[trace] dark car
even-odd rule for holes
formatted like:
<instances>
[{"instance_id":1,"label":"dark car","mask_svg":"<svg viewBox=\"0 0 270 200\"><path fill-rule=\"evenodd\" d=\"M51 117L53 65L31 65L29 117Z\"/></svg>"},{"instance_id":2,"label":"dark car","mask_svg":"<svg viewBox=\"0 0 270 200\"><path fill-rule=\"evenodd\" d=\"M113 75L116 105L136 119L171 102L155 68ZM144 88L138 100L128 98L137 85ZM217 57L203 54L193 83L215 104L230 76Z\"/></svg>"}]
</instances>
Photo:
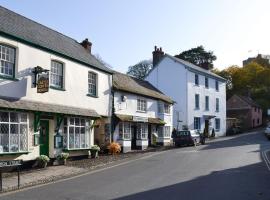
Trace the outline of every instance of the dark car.
<instances>
[{"instance_id":1,"label":"dark car","mask_svg":"<svg viewBox=\"0 0 270 200\"><path fill-rule=\"evenodd\" d=\"M198 133L200 132L196 130L185 130L181 131L176 131L176 133L174 135L173 139L175 146L191 145L204 144L205 144L205 139L202 134Z\"/></svg>"}]
</instances>

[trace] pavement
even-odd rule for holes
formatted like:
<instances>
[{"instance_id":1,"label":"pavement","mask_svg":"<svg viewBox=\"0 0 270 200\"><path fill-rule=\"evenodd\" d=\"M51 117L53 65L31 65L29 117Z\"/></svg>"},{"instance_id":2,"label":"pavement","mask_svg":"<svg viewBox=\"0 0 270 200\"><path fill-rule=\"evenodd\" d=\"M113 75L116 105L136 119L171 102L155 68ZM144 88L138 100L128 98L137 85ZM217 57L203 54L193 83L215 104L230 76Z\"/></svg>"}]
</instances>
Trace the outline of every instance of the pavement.
<instances>
[{"instance_id":1,"label":"pavement","mask_svg":"<svg viewBox=\"0 0 270 200\"><path fill-rule=\"evenodd\" d=\"M270 200L270 168L269 155L270 143L260 131L208 141L207 145L192 147L178 148L166 151L148 154L143 157L131 160L103 169L101 169L72 178L16 192L8 193L0 195L1 200L26 200L36 199L43 200L47 199L64 200L79 200L89 199L93 200L114 199L125 200L140 199L153 199L157 200L161 199L208 200L228 200Z\"/></svg>"}]
</instances>

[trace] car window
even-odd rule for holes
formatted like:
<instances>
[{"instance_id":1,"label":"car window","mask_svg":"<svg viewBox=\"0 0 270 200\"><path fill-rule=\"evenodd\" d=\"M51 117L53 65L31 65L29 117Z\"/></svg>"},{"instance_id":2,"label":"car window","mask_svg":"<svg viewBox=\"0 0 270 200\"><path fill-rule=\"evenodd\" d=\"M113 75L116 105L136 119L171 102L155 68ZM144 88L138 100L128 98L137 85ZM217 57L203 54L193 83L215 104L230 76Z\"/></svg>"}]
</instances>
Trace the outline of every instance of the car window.
<instances>
[{"instance_id":1,"label":"car window","mask_svg":"<svg viewBox=\"0 0 270 200\"><path fill-rule=\"evenodd\" d=\"M179 137L180 136L188 136L190 134L189 131L178 131L176 135Z\"/></svg>"}]
</instances>

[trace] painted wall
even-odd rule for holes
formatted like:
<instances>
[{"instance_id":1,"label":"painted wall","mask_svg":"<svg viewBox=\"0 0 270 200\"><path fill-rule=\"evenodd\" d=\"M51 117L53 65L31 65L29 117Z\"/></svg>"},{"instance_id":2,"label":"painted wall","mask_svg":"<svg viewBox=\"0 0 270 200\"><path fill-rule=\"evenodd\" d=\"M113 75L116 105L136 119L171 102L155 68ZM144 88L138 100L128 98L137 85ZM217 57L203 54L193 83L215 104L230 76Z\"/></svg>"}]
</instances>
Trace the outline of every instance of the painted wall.
<instances>
[{"instance_id":1,"label":"painted wall","mask_svg":"<svg viewBox=\"0 0 270 200\"><path fill-rule=\"evenodd\" d=\"M96 110L100 115L107 116L111 116L111 90L112 76L105 73L74 62L52 54L29 46L0 36L0 42L14 47L16 50L16 73L15 77L19 81L13 81L2 79L0 79L0 92L1 96L15 97L30 100L63 105L92 109ZM41 66L42 68L50 70L52 60L56 60L64 63L64 91L55 90L50 88L49 92L41 94L37 94L37 89L33 87L33 75L30 70L37 66ZM98 74L98 98L87 96L88 90L88 74L89 70Z\"/></svg>"}]
</instances>

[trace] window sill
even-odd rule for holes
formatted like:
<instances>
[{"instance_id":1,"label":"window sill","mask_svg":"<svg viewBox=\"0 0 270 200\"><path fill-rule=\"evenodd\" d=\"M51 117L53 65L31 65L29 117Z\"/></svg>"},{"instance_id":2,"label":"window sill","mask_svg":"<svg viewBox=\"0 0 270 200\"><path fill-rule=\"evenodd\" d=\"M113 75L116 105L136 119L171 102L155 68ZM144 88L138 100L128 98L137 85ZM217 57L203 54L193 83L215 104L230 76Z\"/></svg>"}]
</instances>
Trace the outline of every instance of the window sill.
<instances>
[{"instance_id":1,"label":"window sill","mask_svg":"<svg viewBox=\"0 0 270 200\"><path fill-rule=\"evenodd\" d=\"M89 148L75 149L63 149L64 152L75 151L80 151L91 150L90 146Z\"/></svg>"},{"instance_id":2,"label":"window sill","mask_svg":"<svg viewBox=\"0 0 270 200\"><path fill-rule=\"evenodd\" d=\"M27 154L30 152L2 152L4 153L0 153L0 156L11 155L16 155Z\"/></svg>"},{"instance_id":3,"label":"window sill","mask_svg":"<svg viewBox=\"0 0 270 200\"><path fill-rule=\"evenodd\" d=\"M87 96L95 98L99 98L98 97L97 95L87 94Z\"/></svg>"},{"instance_id":4,"label":"window sill","mask_svg":"<svg viewBox=\"0 0 270 200\"><path fill-rule=\"evenodd\" d=\"M148 111L142 111L138 110L135 112L142 113L146 113Z\"/></svg>"},{"instance_id":5,"label":"window sill","mask_svg":"<svg viewBox=\"0 0 270 200\"><path fill-rule=\"evenodd\" d=\"M19 79L12 77L8 76L0 75L0 79L2 79L14 81L19 81Z\"/></svg>"},{"instance_id":6,"label":"window sill","mask_svg":"<svg viewBox=\"0 0 270 200\"><path fill-rule=\"evenodd\" d=\"M65 89L56 87L54 86L50 86L50 89L52 89L60 91L67 91Z\"/></svg>"}]
</instances>

